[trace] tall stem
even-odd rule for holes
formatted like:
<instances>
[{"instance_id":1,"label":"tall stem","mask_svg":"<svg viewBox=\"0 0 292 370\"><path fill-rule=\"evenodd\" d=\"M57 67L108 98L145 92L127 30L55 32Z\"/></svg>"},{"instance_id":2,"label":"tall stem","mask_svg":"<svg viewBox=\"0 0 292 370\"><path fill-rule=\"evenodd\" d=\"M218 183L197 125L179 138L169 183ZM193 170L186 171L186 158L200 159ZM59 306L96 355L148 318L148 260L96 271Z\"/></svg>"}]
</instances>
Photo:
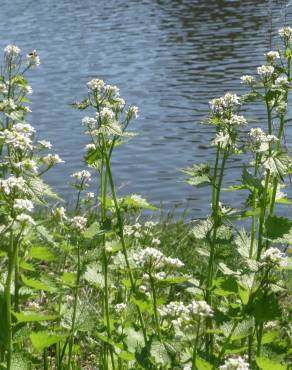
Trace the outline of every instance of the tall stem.
<instances>
[{"instance_id":1,"label":"tall stem","mask_svg":"<svg viewBox=\"0 0 292 370\"><path fill-rule=\"evenodd\" d=\"M77 245L77 270L76 283L74 295L74 300L73 311L71 327L70 333L71 337L69 343L68 365L69 370L71 367L72 352L74 341L74 336L76 320L77 307L78 299L78 294L80 281L81 271L80 249L80 244L78 240Z\"/></svg>"},{"instance_id":2,"label":"tall stem","mask_svg":"<svg viewBox=\"0 0 292 370\"><path fill-rule=\"evenodd\" d=\"M196 370L197 366L196 368L196 360L197 350L199 339L200 323L200 317L199 317L197 325L196 333L196 337L193 350L192 366L192 370Z\"/></svg>"},{"instance_id":3,"label":"tall stem","mask_svg":"<svg viewBox=\"0 0 292 370\"><path fill-rule=\"evenodd\" d=\"M7 353L6 362L6 369L9 370L11 369L12 351L13 351L12 340L12 328L11 305L11 289L12 275L14 267L15 252L14 247L14 241L13 230L10 231L10 236L8 256L8 272L6 280L4 292L6 307L6 320L7 326L6 349Z\"/></svg>"},{"instance_id":4,"label":"tall stem","mask_svg":"<svg viewBox=\"0 0 292 370\"><path fill-rule=\"evenodd\" d=\"M157 304L156 289L154 280L152 275L150 271L149 276L150 284L152 293L153 301L153 306L155 321L158 338L161 343L162 340L161 335L161 331L159 321L158 311L157 308Z\"/></svg>"},{"instance_id":5,"label":"tall stem","mask_svg":"<svg viewBox=\"0 0 292 370\"><path fill-rule=\"evenodd\" d=\"M117 219L121 243L122 245L122 249L124 256L129 276L132 291L136 294L136 288L132 272L129 261L127 249L124 237L123 225L123 221L118 203L115 188L111 170L110 161L108 156L105 151L106 166L112 195L114 203ZM144 320L140 308L136 305L137 309L140 323L143 334L145 345L147 342L147 335Z\"/></svg>"}]
</instances>

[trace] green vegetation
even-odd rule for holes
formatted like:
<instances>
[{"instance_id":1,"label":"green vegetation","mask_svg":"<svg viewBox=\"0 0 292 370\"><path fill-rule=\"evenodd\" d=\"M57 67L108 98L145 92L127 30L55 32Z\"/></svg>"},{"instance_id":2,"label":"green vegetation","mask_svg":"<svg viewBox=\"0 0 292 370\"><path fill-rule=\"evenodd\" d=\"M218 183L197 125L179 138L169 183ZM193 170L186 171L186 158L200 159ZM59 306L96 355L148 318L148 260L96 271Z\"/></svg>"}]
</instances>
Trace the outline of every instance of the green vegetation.
<instances>
[{"instance_id":1,"label":"green vegetation","mask_svg":"<svg viewBox=\"0 0 292 370\"><path fill-rule=\"evenodd\" d=\"M292 204L282 190L286 178L292 171L292 160L282 141L288 118L288 102L291 85L291 56L292 28L285 27L280 30L281 48L266 54L266 64L257 69L257 78L245 75L241 79L249 91L241 96L231 93L210 101L210 113L205 122L214 128L214 163L197 164L183 170L190 185L209 187L212 201L210 217L198 222L175 221L171 218L157 222L142 219L142 209L157 210L140 196L135 194L120 198L117 191L110 161L118 146L127 142L134 134L128 131L129 124L137 117L138 109L134 106L127 107L117 88L97 79L89 81L86 99L72 104L75 108L90 112L81 120L89 139L84 159L88 169L72 174L72 185L76 191L76 203L65 209L60 198L42 179L43 174L62 161L57 154L46 154L52 145L46 141L34 141L34 129L27 121L30 87L24 73L41 63L35 50L23 58L17 45L9 45L5 48L4 63L0 80L0 231L1 237L0 260L1 269L0 280L0 369L106 369L165 369L204 370L253 369L272 370L292 368L292 316L291 275L292 263L288 248L292 243L292 220L276 214L277 205ZM244 155L241 182L225 188L226 165L232 157ZM266 127L248 128L254 121L239 114L254 102L262 103L266 110ZM244 208L239 210L221 204L221 193L225 191L241 191L246 200ZM86 191L94 180L97 194Z\"/></svg>"}]
</instances>

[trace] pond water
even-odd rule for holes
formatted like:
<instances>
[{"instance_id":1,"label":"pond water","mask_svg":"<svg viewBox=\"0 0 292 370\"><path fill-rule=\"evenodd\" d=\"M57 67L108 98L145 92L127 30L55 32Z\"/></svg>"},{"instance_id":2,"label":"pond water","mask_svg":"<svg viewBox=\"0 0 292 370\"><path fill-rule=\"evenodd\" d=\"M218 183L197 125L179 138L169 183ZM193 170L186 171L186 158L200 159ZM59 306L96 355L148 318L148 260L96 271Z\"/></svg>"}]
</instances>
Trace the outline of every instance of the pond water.
<instances>
[{"instance_id":1,"label":"pond water","mask_svg":"<svg viewBox=\"0 0 292 370\"><path fill-rule=\"evenodd\" d=\"M181 211L188 203L192 217L203 217L209 212L210 194L205 188L195 189L184 183L180 168L213 159L213 150L209 144L212 137L212 129L199 124L208 112L208 101L228 91L243 92L239 77L243 74L255 73L256 67L264 62L263 53L269 49L270 14L272 14L272 27L275 34L278 27L292 20L290 2L251 0L105 0L2 0L0 17L1 49L8 43L14 42L26 52L36 48L41 57L42 65L29 76L34 91L31 121L38 131L38 138L50 140L54 146L54 150L67 162L52 170L46 180L68 201L74 196L68 185L71 173L83 167L84 146L88 142L80 123L83 113L72 109L69 104L85 96L87 81L93 78L100 78L121 88L121 95L140 108L140 115L133 127L140 135L116 151L113 161L115 177L119 190L119 194L138 193L156 205L163 204L167 210L179 204ZM227 185L240 177L241 159L235 159L228 164ZM224 196L228 202L237 207L242 200L242 195L229 193ZM254 108L260 121L263 117L261 111ZM291 134L288 129L286 135L289 142Z\"/></svg>"}]
</instances>

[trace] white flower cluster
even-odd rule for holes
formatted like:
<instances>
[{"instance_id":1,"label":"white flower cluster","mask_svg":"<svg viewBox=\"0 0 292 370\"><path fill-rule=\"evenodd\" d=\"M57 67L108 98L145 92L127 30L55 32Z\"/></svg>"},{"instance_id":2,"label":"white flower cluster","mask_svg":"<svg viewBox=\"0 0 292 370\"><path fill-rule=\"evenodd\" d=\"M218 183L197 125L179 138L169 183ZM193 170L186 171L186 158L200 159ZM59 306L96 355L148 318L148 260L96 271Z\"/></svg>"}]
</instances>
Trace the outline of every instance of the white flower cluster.
<instances>
[{"instance_id":1,"label":"white flower cluster","mask_svg":"<svg viewBox=\"0 0 292 370\"><path fill-rule=\"evenodd\" d=\"M16 222L17 221L23 226L27 225L28 224L35 225L35 222L31 216L23 213L19 214L16 218Z\"/></svg>"},{"instance_id":2,"label":"white flower cluster","mask_svg":"<svg viewBox=\"0 0 292 370\"><path fill-rule=\"evenodd\" d=\"M179 268L183 266L184 266L183 262L181 261L177 258L173 258L167 257L160 251L155 248L148 247L146 248L135 253L134 253L132 257L137 266L141 268L154 269L159 269L167 267L174 268Z\"/></svg>"},{"instance_id":3,"label":"white flower cluster","mask_svg":"<svg viewBox=\"0 0 292 370\"><path fill-rule=\"evenodd\" d=\"M13 99L11 98L7 99L5 99L1 102L0 103L0 109L3 110L7 109L10 110L15 110L17 106Z\"/></svg>"},{"instance_id":4,"label":"white flower cluster","mask_svg":"<svg viewBox=\"0 0 292 370\"><path fill-rule=\"evenodd\" d=\"M42 157L42 161L47 165L50 166L50 167L60 163L64 163L64 161L60 158L58 154L49 154L46 156Z\"/></svg>"},{"instance_id":5,"label":"white flower cluster","mask_svg":"<svg viewBox=\"0 0 292 370\"><path fill-rule=\"evenodd\" d=\"M265 264L274 265L280 267L284 267L287 265L287 261L283 252L282 253L279 249L274 247L270 247L264 252L262 256L262 260L264 263Z\"/></svg>"},{"instance_id":6,"label":"white flower cluster","mask_svg":"<svg viewBox=\"0 0 292 370\"><path fill-rule=\"evenodd\" d=\"M279 28L278 34L279 32L280 37L287 39L291 39L292 37L292 28L287 26L285 27L284 27L280 29Z\"/></svg>"},{"instance_id":7,"label":"white flower cluster","mask_svg":"<svg viewBox=\"0 0 292 370\"><path fill-rule=\"evenodd\" d=\"M20 53L21 52L20 48L19 48L14 44L11 44L7 45L4 49L5 54L9 57L12 58L13 58L17 57Z\"/></svg>"},{"instance_id":8,"label":"white flower cluster","mask_svg":"<svg viewBox=\"0 0 292 370\"><path fill-rule=\"evenodd\" d=\"M128 108L127 117L130 119L134 117L134 118L138 118L138 107L133 105L134 106L131 106Z\"/></svg>"},{"instance_id":9,"label":"white flower cluster","mask_svg":"<svg viewBox=\"0 0 292 370\"><path fill-rule=\"evenodd\" d=\"M171 321L173 325L177 326L181 326L184 324L188 324L195 318L199 316L202 317L213 317L213 311L209 305L204 301L197 301L193 300L190 304L186 305L182 301L176 302L178 301L171 302L163 307L159 308L159 312L162 317L168 316L176 318Z\"/></svg>"},{"instance_id":10,"label":"white flower cluster","mask_svg":"<svg viewBox=\"0 0 292 370\"><path fill-rule=\"evenodd\" d=\"M40 65L40 59L39 55L38 55L36 50L34 50L27 55L27 59L29 66L34 67L36 67Z\"/></svg>"},{"instance_id":11,"label":"white flower cluster","mask_svg":"<svg viewBox=\"0 0 292 370\"><path fill-rule=\"evenodd\" d=\"M83 231L85 229L87 222L87 218L80 216L76 216L72 218L71 222L71 226L77 230L79 231Z\"/></svg>"},{"instance_id":12,"label":"white flower cluster","mask_svg":"<svg viewBox=\"0 0 292 370\"><path fill-rule=\"evenodd\" d=\"M50 149L52 148L52 144L48 141L44 140L40 140L39 142L38 140L39 146L40 144L41 149Z\"/></svg>"},{"instance_id":13,"label":"white flower cluster","mask_svg":"<svg viewBox=\"0 0 292 370\"><path fill-rule=\"evenodd\" d=\"M87 83L87 85L88 89L95 92L99 92L104 88L105 84L103 80L99 79L93 79Z\"/></svg>"},{"instance_id":14,"label":"white flower cluster","mask_svg":"<svg viewBox=\"0 0 292 370\"><path fill-rule=\"evenodd\" d=\"M120 303L115 305L115 310L118 315L122 313L127 307L128 306L124 303Z\"/></svg>"},{"instance_id":15,"label":"white flower cluster","mask_svg":"<svg viewBox=\"0 0 292 370\"><path fill-rule=\"evenodd\" d=\"M275 81L275 84L276 86L287 87L289 86L289 82L286 76L282 76L278 77Z\"/></svg>"},{"instance_id":16,"label":"white flower cluster","mask_svg":"<svg viewBox=\"0 0 292 370\"><path fill-rule=\"evenodd\" d=\"M91 181L91 176L90 172L86 170L81 170L83 171L76 172L71 175L71 177L75 178L78 181Z\"/></svg>"},{"instance_id":17,"label":"white flower cluster","mask_svg":"<svg viewBox=\"0 0 292 370\"><path fill-rule=\"evenodd\" d=\"M246 124L247 122L246 118L245 117L241 115L233 114L229 119L225 119L224 122L229 126L242 126Z\"/></svg>"},{"instance_id":18,"label":"white flower cluster","mask_svg":"<svg viewBox=\"0 0 292 370\"><path fill-rule=\"evenodd\" d=\"M209 102L211 110L214 112L212 113L222 116L227 111L229 112L241 105L240 97L235 94L230 93L226 93L223 97L217 98L214 99Z\"/></svg>"},{"instance_id":19,"label":"white flower cluster","mask_svg":"<svg viewBox=\"0 0 292 370\"><path fill-rule=\"evenodd\" d=\"M274 68L273 66L267 65L263 65L257 68L257 72L261 78L265 79L269 79L273 74L275 69Z\"/></svg>"},{"instance_id":20,"label":"white flower cluster","mask_svg":"<svg viewBox=\"0 0 292 370\"><path fill-rule=\"evenodd\" d=\"M220 147L224 149L230 144L231 144L231 138L228 132L219 131L216 135L214 139L211 143L211 144L215 146L220 145Z\"/></svg>"},{"instance_id":21,"label":"white flower cluster","mask_svg":"<svg viewBox=\"0 0 292 370\"><path fill-rule=\"evenodd\" d=\"M12 176L5 180L0 180L0 188L3 193L7 195L9 195L14 191L19 191L23 193L27 193L28 190L27 187L25 180L21 177L16 177Z\"/></svg>"},{"instance_id":22,"label":"white flower cluster","mask_svg":"<svg viewBox=\"0 0 292 370\"><path fill-rule=\"evenodd\" d=\"M96 117L104 120L109 120L114 118L115 117L115 113L112 111L113 110L107 107L103 107L105 108L102 108L100 112L96 114Z\"/></svg>"},{"instance_id":23,"label":"white flower cluster","mask_svg":"<svg viewBox=\"0 0 292 370\"><path fill-rule=\"evenodd\" d=\"M31 137L35 131L35 130L30 124L16 123L10 130L8 129L3 130L0 134L0 140L2 139L3 140L5 144L10 145L15 149L26 150L32 150L33 146Z\"/></svg>"},{"instance_id":24,"label":"white flower cluster","mask_svg":"<svg viewBox=\"0 0 292 370\"><path fill-rule=\"evenodd\" d=\"M239 79L241 79L241 83L248 84L246 85L251 85L256 82L255 78L253 76L249 75L244 75Z\"/></svg>"},{"instance_id":25,"label":"white flower cluster","mask_svg":"<svg viewBox=\"0 0 292 370\"><path fill-rule=\"evenodd\" d=\"M13 208L17 211L26 211L30 212L32 211L34 207L32 202L30 200L26 199L15 199Z\"/></svg>"},{"instance_id":26,"label":"white flower cluster","mask_svg":"<svg viewBox=\"0 0 292 370\"><path fill-rule=\"evenodd\" d=\"M269 149L269 145L279 140L278 139L275 135L268 135L260 128L252 128L249 133L249 135L252 141L254 151L259 152L264 152L268 150Z\"/></svg>"},{"instance_id":27,"label":"white flower cluster","mask_svg":"<svg viewBox=\"0 0 292 370\"><path fill-rule=\"evenodd\" d=\"M219 367L220 370L249 370L249 364L241 357L231 357L227 359L226 359L224 363L224 364Z\"/></svg>"},{"instance_id":28,"label":"white flower cluster","mask_svg":"<svg viewBox=\"0 0 292 370\"><path fill-rule=\"evenodd\" d=\"M58 220L63 221L67 220L67 218L66 211L64 207L58 207L54 209L52 213L53 217L56 217Z\"/></svg>"},{"instance_id":29,"label":"white flower cluster","mask_svg":"<svg viewBox=\"0 0 292 370\"><path fill-rule=\"evenodd\" d=\"M82 119L82 124L90 129L92 129L96 128L97 122L97 120L95 118L86 116Z\"/></svg>"},{"instance_id":30,"label":"white flower cluster","mask_svg":"<svg viewBox=\"0 0 292 370\"><path fill-rule=\"evenodd\" d=\"M275 51L270 51L264 54L268 62L272 62L272 64L275 60L280 58L280 56L279 52Z\"/></svg>"}]
</instances>

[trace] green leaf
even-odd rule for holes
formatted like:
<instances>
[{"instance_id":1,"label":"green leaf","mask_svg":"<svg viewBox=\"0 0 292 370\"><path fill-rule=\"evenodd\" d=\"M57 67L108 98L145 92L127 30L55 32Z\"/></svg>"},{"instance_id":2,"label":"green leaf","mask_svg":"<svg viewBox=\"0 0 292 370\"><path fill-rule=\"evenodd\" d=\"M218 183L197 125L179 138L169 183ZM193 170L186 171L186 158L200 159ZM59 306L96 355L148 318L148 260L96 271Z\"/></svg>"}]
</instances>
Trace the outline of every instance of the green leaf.
<instances>
[{"instance_id":1,"label":"green leaf","mask_svg":"<svg viewBox=\"0 0 292 370\"><path fill-rule=\"evenodd\" d=\"M165 347L162 342L157 341L153 341L151 344L151 348L150 351L151 355L154 359L156 364L164 366L171 365L171 360Z\"/></svg>"},{"instance_id":2,"label":"green leaf","mask_svg":"<svg viewBox=\"0 0 292 370\"><path fill-rule=\"evenodd\" d=\"M281 312L278 300L274 293L271 293L267 295L261 294L255 302L254 305L253 310L253 314L255 318L258 322L262 322L275 320L277 318L281 315Z\"/></svg>"},{"instance_id":3,"label":"green leaf","mask_svg":"<svg viewBox=\"0 0 292 370\"><path fill-rule=\"evenodd\" d=\"M49 185L48 185L39 177L35 177L31 178L28 184L33 196L35 196L40 199L44 197L48 197L55 200L62 201L62 198L61 198L51 189Z\"/></svg>"},{"instance_id":4,"label":"green leaf","mask_svg":"<svg viewBox=\"0 0 292 370\"><path fill-rule=\"evenodd\" d=\"M82 234L85 239L91 239L95 236L97 235L101 235L103 232L100 228L100 226L98 222L95 222L91 224Z\"/></svg>"},{"instance_id":5,"label":"green leaf","mask_svg":"<svg viewBox=\"0 0 292 370\"><path fill-rule=\"evenodd\" d=\"M196 365L198 369L203 370L210 370L212 369L212 365L208 362L197 355L196 360Z\"/></svg>"},{"instance_id":6,"label":"green leaf","mask_svg":"<svg viewBox=\"0 0 292 370\"><path fill-rule=\"evenodd\" d=\"M269 216L266 223L267 235L268 238L273 239L280 238L285 234L289 233L290 230L292 226L292 220L289 219L284 217L273 216Z\"/></svg>"},{"instance_id":7,"label":"green leaf","mask_svg":"<svg viewBox=\"0 0 292 370\"><path fill-rule=\"evenodd\" d=\"M34 348L39 351L41 351L46 348L47 348L56 343L58 343L66 338L66 337L67 336L58 334L45 331L40 332L30 333L30 339Z\"/></svg>"},{"instance_id":8,"label":"green leaf","mask_svg":"<svg viewBox=\"0 0 292 370\"><path fill-rule=\"evenodd\" d=\"M41 290L49 292L54 292L57 290L55 286L49 285L43 282L31 278L27 278L23 275L21 275L21 278L24 284L29 287L36 290Z\"/></svg>"},{"instance_id":9,"label":"green leaf","mask_svg":"<svg viewBox=\"0 0 292 370\"><path fill-rule=\"evenodd\" d=\"M15 316L17 320L18 323L26 322L30 322L47 321L55 320L59 317L56 315L50 315L38 313L30 311L23 311L21 312L12 312L13 316Z\"/></svg>"},{"instance_id":10,"label":"green leaf","mask_svg":"<svg viewBox=\"0 0 292 370\"><path fill-rule=\"evenodd\" d=\"M207 164L200 164L198 165L194 164L193 166L182 169L182 172L189 176L190 176L190 178L184 181L187 183L193 186L199 186L208 185L211 183L210 166Z\"/></svg>"},{"instance_id":11,"label":"green leaf","mask_svg":"<svg viewBox=\"0 0 292 370\"><path fill-rule=\"evenodd\" d=\"M104 286L104 279L103 275L99 272L99 266L97 265L89 265L91 266L87 266L86 270L83 276L83 277L86 281L92 285L93 285L98 288L103 288Z\"/></svg>"},{"instance_id":12,"label":"green leaf","mask_svg":"<svg viewBox=\"0 0 292 370\"><path fill-rule=\"evenodd\" d=\"M287 370L287 366L281 364L273 361L267 358L261 357L256 357L256 362L260 369L263 370Z\"/></svg>"},{"instance_id":13,"label":"green leaf","mask_svg":"<svg viewBox=\"0 0 292 370\"><path fill-rule=\"evenodd\" d=\"M56 260L56 257L48 247L40 247L34 246L30 249L29 254L29 256L32 258L44 261L52 261Z\"/></svg>"},{"instance_id":14,"label":"green leaf","mask_svg":"<svg viewBox=\"0 0 292 370\"><path fill-rule=\"evenodd\" d=\"M144 338L142 332L134 330L134 329L130 327L125 329L125 334L126 332L127 337L125 341L128 349L130 352L135 353L136 349L139 347L143 347L144 345Z\"/></svg>"},{"instance_id":15,"label":"green leaf","mask_svg":"<svg viewBox=\"0 0 292 370\"><path fill-rule=\"evenodd\" d=\"M271 331L264 333L263 337L262 338L262 344L266 344L274 342L275 340L279 338L279 330L271 330Z\"/></svg>"},{"instance_id":16,"label":"green leaf","mask_svg":"<svg viewBox=\"0 0 292 370\"><path fill-rule=\"evenodd\" d=\"M140 299L137 299L133 297L131 297L131 302L132 302L140 308L141 312L152 312L152 305L149 301Z\"/></svg>"}]
</instances>

